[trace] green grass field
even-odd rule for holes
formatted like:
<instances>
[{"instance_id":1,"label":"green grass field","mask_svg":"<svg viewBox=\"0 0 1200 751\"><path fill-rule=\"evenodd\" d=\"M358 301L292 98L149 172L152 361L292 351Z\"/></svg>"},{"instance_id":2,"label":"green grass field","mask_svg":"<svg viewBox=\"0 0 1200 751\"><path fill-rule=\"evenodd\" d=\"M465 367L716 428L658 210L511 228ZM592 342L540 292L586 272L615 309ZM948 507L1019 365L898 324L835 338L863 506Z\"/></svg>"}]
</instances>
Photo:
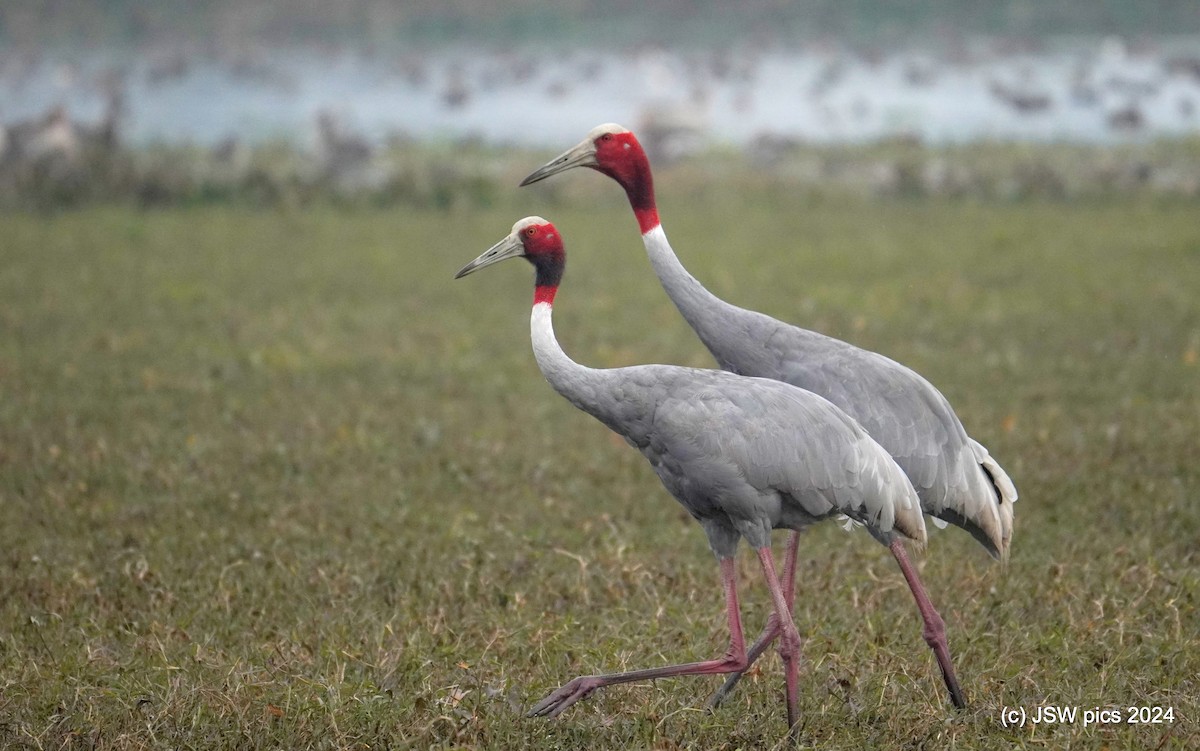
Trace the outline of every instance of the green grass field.
<instances>
[{"instance_id":1,"label":"green grass field","mask_svg":"<svg viewBox=\"0 0 1200 751\"><path fill-rule=\"evenodd\" d=\"M0 217L0 747L49 749L674 748L749 749L783 747L782 672L773 653L715 715L702 708L717 679L684 678L602 691L554 721L524 719L522 711L572 676L712 657L727 646L717 569L701 533L633 450L553 393L537 371L527 342L531 270L515 261L456 282L451 275L530 212L553 219L566 236L570 258L555 321L560 340L577 361L602 366L661 361L708 367L711 361L657 286L619 193L596 177L579 175L475 213L379 209L252 212L220 207L142 212L117 208ZM1002 569L960 530L932 531L922 573L945 619L969 710L950 709L908 590L885 548L829 523L804 535L796 616L804 642L803 748L1195 748L1200 738L1200 224L1195 203L1120 202L991 204L807 199L751 185L732 203L667 173L658 180L664 218L684 262L721 297L883 352L921 371L945 392L968 428L1007 468L1021 490L1011 562ZM1002 727L1002 707L1171 707L1169 723ZM752 555L739 559L746 630L756 634L769 608Z\"/></svg>"}]
</instances>

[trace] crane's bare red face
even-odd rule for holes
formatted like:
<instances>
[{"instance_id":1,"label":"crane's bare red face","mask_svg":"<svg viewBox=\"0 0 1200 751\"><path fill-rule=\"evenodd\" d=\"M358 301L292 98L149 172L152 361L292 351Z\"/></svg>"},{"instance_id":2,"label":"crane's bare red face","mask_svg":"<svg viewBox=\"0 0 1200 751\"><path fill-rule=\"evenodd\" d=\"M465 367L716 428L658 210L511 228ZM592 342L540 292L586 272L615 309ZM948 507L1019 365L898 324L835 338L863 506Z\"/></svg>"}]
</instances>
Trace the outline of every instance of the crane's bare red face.
<instances>
[{"instance_id":1,"label":"crane's bare red face","mask_svg":"<svg viewBox=\"0 0 1200 751\"><path fill-rule=\"evenodd\" d=\"M540 224L529 224L519 230L521 242L526 256L532 260L538 258L561 257L563 253L563 245L561 237L553 224L548 222Z\"/></svg>"},{"instance_id":2,"label":"crane's bare red face","mask_svg":"<svg viewBox=\"0 0 1200 751\"><path fill-rule=\"evenodd\" d=\"M627 131L623 132L605 132L594 139L596 169L616 178L616 173L623 171L622 167L631 161L642 157L641 147L633 133Z\"/></svg>"}]
</instances>

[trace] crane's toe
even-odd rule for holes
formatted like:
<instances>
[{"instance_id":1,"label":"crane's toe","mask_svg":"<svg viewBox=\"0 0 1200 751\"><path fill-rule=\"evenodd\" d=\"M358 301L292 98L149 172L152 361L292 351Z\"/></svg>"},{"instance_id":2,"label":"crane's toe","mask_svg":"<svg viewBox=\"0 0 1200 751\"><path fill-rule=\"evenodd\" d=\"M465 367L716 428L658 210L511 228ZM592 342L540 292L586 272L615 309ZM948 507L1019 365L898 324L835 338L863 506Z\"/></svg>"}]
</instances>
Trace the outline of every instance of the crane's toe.
<instances>
[{"instance_id":1,"label":"crane's toe","mask_svg":"<svg viewBox=\"0 0 1200 751\"><path fill-rule=\"evenodd\" d=\"M567 683L544 698L527 713L527 717L543 717L552 718L556 717L572 705L587 696L593 691L604 683L595 676L580 676Z\"/></svg>"},{"instance_id":2,"label":"crane's toe","mask_svg":"<svg viewBox=\"0 0 1200 751\"><path fill-rule=\"evenodd\" d=\"M944 676L951 698L953 704L955 708L961 710L967 708L967 701L959 685L955 676L952 674L948 676Z\"/></svg>"}]
</instances>

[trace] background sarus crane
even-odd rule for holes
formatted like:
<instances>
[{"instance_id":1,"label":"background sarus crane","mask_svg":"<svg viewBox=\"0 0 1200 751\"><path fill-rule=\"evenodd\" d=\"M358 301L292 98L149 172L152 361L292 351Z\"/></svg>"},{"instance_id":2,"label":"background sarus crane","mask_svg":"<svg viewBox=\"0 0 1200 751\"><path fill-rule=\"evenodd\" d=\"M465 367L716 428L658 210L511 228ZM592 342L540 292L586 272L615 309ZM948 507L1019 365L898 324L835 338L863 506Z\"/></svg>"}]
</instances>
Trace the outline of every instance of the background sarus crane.
<instances>
[{"instance_id":1,"label":"background sarus crane","mask_svg":"<svg viewBox=\"0 0 1200 751\"><path fill-rule=\"evenodd\" d=\"M663 288L722 368L738 374L779 380L823 396L856 419L899 464L919 494L923 511L941 521L959 526L973 535L994 557L1006 558L1011 539L1016 486L983 446L969 437L946 398L920 374L887 357L731 304L713 295L685 269L672 249L659 220L649 160L635 135L618 124L603 124L593 129L581 142L527 176L520 185L528 185L574 167L590 167L616 180L625 190L642 234L644 246ZM952 671L944 623L929 599L924 597L905 571L924 622L923 636L936 656L954 705L961 708L967 704ZM778 634L778 624L771 620L748 654L752 663ZM784 580L793 581L797 536L789 537ZM710 706L717 706L735 685L741 673L732 675L710 700Z\"/></svg>"},{"instance_id":2,"label":"background sarus crane","mask_svg":"<svg viewBox=\"0 0 1200 751\"><path fill-rule=\"evenodd\" d=\"M559 346L552 327L552 307L566 260L561 235L553 225L537 216L517 221L509 235L458 271L456 278L509 258L524 257L537 269L530 331L537 365L551 386L578 408L594 416L643 453L666 488L702 526L721 567L731 644L723 656L705 661L622 673L581 676L558 688L533 707L529 715L554 717L598 688L613 684L679 675L735 673L748 666L736 592L733 556L742 537L756 550L772 599L782 641L780 651L785 665L789 734L798 732L798 677L799 635L790 613L790 600L776 574L769 542L772 528L798 530L818 521L843 514L866 526L875 538L891 548L917 590L921 588L901 543L904 538L924 542L926 532L917 494L899 466L855 421L825 398L778 381L738 376L727 372L662 365L593 369L572 361Z\"/></svg>"}]
</instances>

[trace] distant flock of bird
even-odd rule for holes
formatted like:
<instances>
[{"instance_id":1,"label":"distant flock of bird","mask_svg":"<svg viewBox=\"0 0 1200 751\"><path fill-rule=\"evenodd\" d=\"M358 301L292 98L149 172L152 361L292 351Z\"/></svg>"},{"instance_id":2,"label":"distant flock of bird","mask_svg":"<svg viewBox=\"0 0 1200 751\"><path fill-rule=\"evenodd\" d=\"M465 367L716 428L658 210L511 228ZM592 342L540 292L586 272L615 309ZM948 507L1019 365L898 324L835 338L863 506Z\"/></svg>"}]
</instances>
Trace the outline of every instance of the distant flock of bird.
<instances>
[{"instance_id":1,"label":"distant flock of bird","mask_svg":"<svg viewBox=\"0 0 1200 751\"><path fill-rule=\"evenodd\" d=\"M952 664L944 625L907 554L904 541L926 542L924 515L964 529L998 560L1009 556L1017 488L983 445L969 437L946 398L920 374L884 356L732 304L716 297L685 269L671 247L659 219L649 159L636 136L621 126L607 123L592 130L584 140L524 178L524 186L577 167L588 167L609 176L624 188L652 265L664 290L722 370L656 365L595 369L574 362L556 342L551 315L566 261L564 239L555 224L534 215L518 221L507 236L458 271L456 279L509 258L525 258L535 269L531 332L534 355L543 376L560 395L616 432L645 456L664 486L700 524L719 563L730 636L728 651L712 660L626 672L579 676L549 694L529 710L531 716L555 717L600 687L671 676L722 674L728 678L708 702L713 709L733 690L741 675L777 638L783 663L789 737L796 738L800 727L798 696L800 633L792 617L800 530L821 520L845 517L864 528L893 554L912 592L924 624L923 638L933 651L952 703L960 709L967 704ZM756 550L774 609L758 639L747 649L741 623L733 559L741 539ZM769 542L774 529L790 530L782 568L777 570Z\"/></svg>"},{"instance_id":2,"label":"distant flock of bird","mask_svg":"<svg viewBox=\"0 0 1200 751\"><path fill-rule=\"evenodd\" d=\"M517 51L446 54L433 51L358 57L345 50L216 50L178 46L146 50L136 61L115 67L95 62L55 62L42 52L0 55L0 93L12 92L27 111L33 101L45 102L40 114L10 119L14 102L0 102L0 179L34 166L74 177L93 164L88 157L109 158L146 126L147 113L173 112L161 103L179 97L194 80L220 80L219 94L246 92L322 103L311 109L280 109L289 120L279 133L312 134L311 149L286 165L298 174L271 168L265 178L281 184L321 182L344 194L371 193L405 177L388 148L425 134L413 117L447 118L470 132L493 101L527 97L562 114L629 75L627 101L643 147L659 165L695 151L738 121L738 144L751 163L821 187L882 194L981 195L1005 198L1033 194L1064 196L1132 189L1187 196L1200 195L1200 167L1187 159L1156 160L1137 153L1060 164L1034 160L998 176L970 160L934 153L914 165L912 157L809 158L804 149L813 137L793 116L800 112L822 123L829 133L860 133L864 123L897 121L876 137L921 143L923 133L904 117L906 106L875 101L890 85L917 99L961 77L1008 119L1044 124L1080 111L1118 139L1165 132L1187 135L1200 127L1200 56L1193 47L1127 43L1115 37L1068 53L1014 42L974 45L948 40L940 52L857 50L831 42L811 43L791 52L768 44L682 53L647 44L609 53L581 50L550 60ZM252 127L230 123L228 133L212 133L207 149L188 150L187 175L198 182L223 185L264 179L259 163L251 158L256 142ZM405 108L376 107L360 94L376 77ZM71 117L72 102L108 100L105 113L93 123ZM359 76L329 79L322 90L307 85L325 71L349 68ZM229 111L244 124L264 115ZM170 146L179 135L167 132L153 137ZM375 112L373 123L363 123L364 112Z\"/></svg>"},{"instance_id":3,"label":"distant flock of bird","mask_svg":"<svg viewBox=\"0 0 1200 751\"><path fill-rule=\"evenodd\" d=\"M106 155L115 152L119 145L118 120L121 100L115 97L110 103L108 110L99 122L92 124L72 120L63 106L55 106L42 116L8 124L0 123L0 172L26 166L45 164L79 165L91 155Z\"/></svg>"},{"instance_id":4,"label":"distant flock of bird","mask_svg":"<svg viewBox=\"0 0 1200 751\"><path fill-rule=\"evenodd\" d=\"M347 125L346 119L330 108L319 109L313 117L314 144L310 152L271 150L264 160L245 139L231 134L208 149L182 148L169 159L139 159L126 140L127 121L117 100L98 121L72 119L66 108L58 105L35 117L0 124L0 186L31 175L52 181L103 178L105 165L117 163L134 167L123 171L125 189L148 185L208 186L224 189L267 181L283 193L296 184L323 186L342 197L369 196L411 179L409 162L395 157L413 145L402 139L381 147ZM1095 159L1035 159L1027 157L990 162L951 152L902 148L889 154L855 153L806 149L798 139L764 135L747 144L744 157L754 169L776 174L800 188L877 196L899 195L968 196L1007 199L1030 195L1069 197L1137 191L1186 197L1200 196L1200 162L1177 155L1165 160L1150 150L1104 151ZM652 146L641 143L656 162L669 162L679 142L661 129ZM470 174L450 165L440 176L450 180Z\"/></svg>"},{"instance_id":5,"label":"distant flock of bird","mask_svg":"<svg viewBox=\"0 0 1200 751\"><path fill-rule=\"evenodd\" d=\"M313 110L287 110L286 117L311 118L322 143L328 142L335 114L340 142L351 137L344 123L366 112L375 113L364 145L379 145L382 133L403 134L415 125L401 111L364 105L361 90L376 79L404 100L436 102L434 109L470 120L495 97L533 99L540 106L574 107L595 87L633 76L627 90L643 147L657 160L684 152L719 130L716 119L743 121L741 144L805 139L787 112L817 113L834 134L857 120L900 117L895 105L875 101L887 86L862 89L864 80L887 81L915 96L962 77L962 94L977 88L1000 109L1020 118L1037 118L1054 111L1093 110L1109 131L1120 134L1153 132L1158 118L1200 126L1200 56L1193 47L1128 43L1116 37L1064 51L1015 40L993 40L989 45L946 38L929 52L856 49L830 41L812 42L790 51L777 45L745 45L684 53L646 44L612 52L581 50L546 59L518 51L455 53L411 50L393 55L354 55L347 50L223 49L176 45L148 48L135 61L122 64L50 60L46 54L12 52L0 57L0 91L10 91L29 106L31 89L43 88L48 105L125 94L132 114L171 112L161 97L177 97L190 80L216 78L225 89L341 105L320 115ZM307 82L332 69L356 69L358 77L329 79L326 89L312 89ZM254 140L232 120L254 121L265 116L231 111L229 139ZM272 127L298 129L306 122L280 122ZM898 124L881 136L911 134ZM169 143L170 131L151 137ZM210 133L208 143L215 143L222 134Z\"/></svg>"}]
</instances>

